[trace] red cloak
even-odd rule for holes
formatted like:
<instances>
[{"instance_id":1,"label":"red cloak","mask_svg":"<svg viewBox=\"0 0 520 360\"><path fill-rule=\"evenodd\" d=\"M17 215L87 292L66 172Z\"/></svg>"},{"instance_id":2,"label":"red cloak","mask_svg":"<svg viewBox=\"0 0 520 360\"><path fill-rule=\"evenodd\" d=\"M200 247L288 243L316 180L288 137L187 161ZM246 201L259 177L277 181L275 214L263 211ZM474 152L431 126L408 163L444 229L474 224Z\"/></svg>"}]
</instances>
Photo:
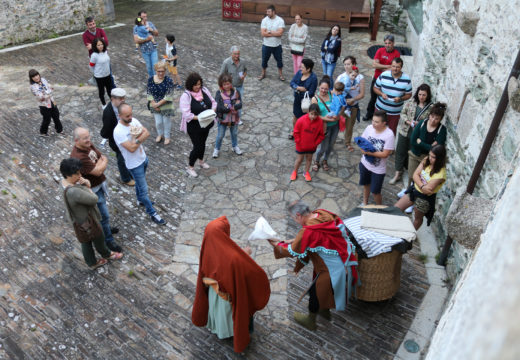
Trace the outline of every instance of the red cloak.
<instances>
[{"instance_id":1,"label":"red cloak","mask_svg":"<svg viewBox=\"0 0 520 360\"><path fill-rule=\"evenodd\" d=\"M219 286L219 290L230 295L232 310L234 341L234 352L241 352L246 348L250 341L248 328L250 319L253 314L266 306L270 296L270 283L264 270L230 238L230 226L227 217L223 216L212 221L207 225L201 247L196 293L192 313L192 323L197 326L206 326L208 319L208 289L203 283L203 278L207 277L216 280Z\"/></svg>"}]
</instances>

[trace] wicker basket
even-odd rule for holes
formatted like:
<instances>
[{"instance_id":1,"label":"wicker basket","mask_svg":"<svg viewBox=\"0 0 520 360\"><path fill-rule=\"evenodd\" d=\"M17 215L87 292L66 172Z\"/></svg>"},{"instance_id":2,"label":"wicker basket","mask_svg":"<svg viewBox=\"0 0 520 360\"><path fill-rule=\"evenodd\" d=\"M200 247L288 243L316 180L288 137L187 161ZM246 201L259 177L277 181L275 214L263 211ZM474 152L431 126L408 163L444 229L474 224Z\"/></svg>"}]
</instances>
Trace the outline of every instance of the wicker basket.
<instances>
[{"instance_id":1,"label":"wicker basket","mask_svg":"<svg viewBox=\"0 0 520 360\"><path fill-rule=\"evenodd\" d=\"M402 253L395 250L393 252L381 254L372 258L359 260L359 264L357 268L361 284L357 289L357 299L372 302L385 300L393 297L400 287L400 277L402 258Z\"/></svg>"}]
</instances>

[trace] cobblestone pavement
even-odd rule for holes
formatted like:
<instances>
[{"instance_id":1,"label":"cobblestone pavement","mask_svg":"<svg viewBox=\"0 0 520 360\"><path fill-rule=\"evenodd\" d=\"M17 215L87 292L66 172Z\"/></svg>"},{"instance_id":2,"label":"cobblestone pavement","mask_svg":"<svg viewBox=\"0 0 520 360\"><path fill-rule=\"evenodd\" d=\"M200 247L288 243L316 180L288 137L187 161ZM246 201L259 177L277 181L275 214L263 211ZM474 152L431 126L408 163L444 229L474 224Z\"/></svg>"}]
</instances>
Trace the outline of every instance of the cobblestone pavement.
<instances>
[{"instance_id":1,"label":"cobblestone pavement","mask_svg":"<svg viewBox=\"0 0 520 360\"><path fill-rule=\"evenodd\" d=\"M352 300L346 312L334 312L331 323L320 321L317 332L310 332L291 321L293 311L306 309L306 299L296 305L297 299L309 282L311 268L294 277L292 260L274 260L268 243L247 243L247 237L259 215L265 216L283 237L291 237L297 230L296 224L288 222L285 209L287 201L302 198L314 207L321 207L345 215L361 202L357 170L360 153L347 153L339 138L330 160L331 171L314 174L311 184L299 179L291 184L289 177L294 159L294 144L287 139L291 121L292 95L287 82L277 80L272 58L267 79L259 83L255 78L260 70L260 40L258 24L221 22L219 1L180 1L174 2L116 2L117 21L128 25L108 30L113 69L117 83L129 92L128 102L135 105L135 115L154 133L153 119L145 107L145 65L133 49L131 34L132 17L143 7L162 34L174 32L180 55L179 68L182 79L191 69L200 72L209 88L215 92L217 72L231 45L240 44L243 61L248 62L249 73L244 90L244 125L240 127L239 144L245 154L239 157L230 151L229 137L225 138L220 158L210 159L216 133L212 130L206 150L210 169L201 171L198 179L187 178L184 170L190 146L187 136L178 131L179 115L174 117L173 143L166 147L148 141L147 150L150 160L148 179L151 196L168 224L165 228L154 225L136 204L133 189L121 185L117 180L116 161L108 146L99 148L111 155L108 176L112 222L122 230L115 238L124 246L125 259L92 272L87 269L70 225L65 221L58 171L59 162L70 154L72 129L79 125L90 127L96 145L100 142L101 109L95 88L84 84L89 76L86 53L78 36L2 54L0 58L1 123L0 144L1 188L0 241L0 358L26 359L240 359L391 359L398 348L428 287L418 245L403 257L402 287L393 299L378 304ZM231 340L219 340L205 329L191 325L191 307L194 296L199 250L205 224L223 214L230 220L232 236L240 245L251 245L255 259L270 276L272 293L268 306L255 317L255 331L245 355L234 354ZM55 86L56 98L68 136L37 137L40 118L35 101L28 90L27 71L34 66ZM362 71L370 79L369 59L364 50L371 44L366 33L344 34L343 55L352 54L358 57ZM316 61L325 28L311 28L312 44L308 51ZM390 206L398 189L385 183L383 197ZM285 76L290 78L291 58L284 50ZM356 124L355 132L359 134L367 123ZM163 36L159 36L160 49L164 46ZM315 69L321 76L319 61Z\"/></svg>"}]
</instances>

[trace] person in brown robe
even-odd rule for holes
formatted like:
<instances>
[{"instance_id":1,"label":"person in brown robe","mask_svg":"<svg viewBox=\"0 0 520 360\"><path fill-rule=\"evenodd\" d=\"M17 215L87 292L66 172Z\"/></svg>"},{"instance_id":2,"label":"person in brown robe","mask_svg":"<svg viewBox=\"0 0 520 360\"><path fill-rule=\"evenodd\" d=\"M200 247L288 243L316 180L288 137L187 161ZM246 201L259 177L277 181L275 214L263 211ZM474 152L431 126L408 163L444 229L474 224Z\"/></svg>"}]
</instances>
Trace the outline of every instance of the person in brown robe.
<instances>
[{"instance_id":1,"label":"person in brown robe","mask_svg":"<svg viewBox=\"0 0 520 360\"><path fill-rule=\"evenodd\" d=\"M338 216L326 210L320 209L311 212L308 206L300 200L289 205L289 211L294 220L304 227L299 231L295 238L281 242L269 240L274 249L274 258L296 257L297 259L294 270L297 274L310 260L313 265L313 281L308 291L309 295L309 314L295 312L294 317L296 322L311 330L316 330L316 315L321 315L329 321L331 317L330 309L344 310L349 291L348 288L355 285L357 281L357 274L356 269L357 261L354 248L350 242L346 239L339 226L343 224ZM334 293L331 277L331 269L334 273L334 283L338 283L337 273L343 271L343 265L347 274L336 288L344 292L341 297Z\"/></svg>"},{"instance_id":2,"label":"person in brown robe","mask_svg":"<svg viewBox=\"0 0 520 360\"><path fill-rule=\"evenodd\" d=\"M241 249L230 237L230 226L227 217L223 216L210 222L206 227L201 248L196 293L192 313L192 323L197 326L206 326L208 322L208 312L209 308L208 295L210 285L220 297L230 302L232 309L234 352L242 352L250 342L249 328L251 319L255 312L261 310L266 306L270 296L270 283L264 270L246 253L246 249Z\"/></svg>"}]
</instances>

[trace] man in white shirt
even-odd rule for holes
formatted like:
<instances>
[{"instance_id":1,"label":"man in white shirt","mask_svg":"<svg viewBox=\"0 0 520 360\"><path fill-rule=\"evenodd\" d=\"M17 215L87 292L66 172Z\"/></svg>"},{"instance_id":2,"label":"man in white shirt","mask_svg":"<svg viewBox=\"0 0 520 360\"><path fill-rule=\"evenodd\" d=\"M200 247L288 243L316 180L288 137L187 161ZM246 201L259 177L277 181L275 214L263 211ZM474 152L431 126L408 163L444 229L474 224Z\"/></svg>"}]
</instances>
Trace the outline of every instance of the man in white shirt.
<instances>
[{"instance_id":1,"label":"man in white shirt","mask_svg":"<svg viewBox=\"0 0 520 360\"><path fill-rule=\"evenodd\" d=\"M136 119L132 117L132 107L124 103L119 106L118 110L120 121L114 129L113 137L124 158L126 166L130 172L135 182L135 187L138 204L145 207L148 214L155 223L159 225L165 225L166 221L159 216L154 208L152 203L148 196L148 188L146 180L146 172L148 160L142 144L150 135L147 129Z\"/></svg>"},{"instance_id":2,"label":"man in white shirt","mask_svg":"<svg viewBox=\"0 0 520 360\"><path fill-rule=\"evenodd\" d=\"M284 31L285 24L283 19L276 15L274 5L268 5L266 12L266 16L261 23L261 36L263 37L262 54L262 73L258 78L258 80L262 80L265 78L268 61L272 54L277 62L279 77L280 81L285 81L282 72L283 67L282 58L282 54L281 37Z\"/></svg>"}]
</instances>

